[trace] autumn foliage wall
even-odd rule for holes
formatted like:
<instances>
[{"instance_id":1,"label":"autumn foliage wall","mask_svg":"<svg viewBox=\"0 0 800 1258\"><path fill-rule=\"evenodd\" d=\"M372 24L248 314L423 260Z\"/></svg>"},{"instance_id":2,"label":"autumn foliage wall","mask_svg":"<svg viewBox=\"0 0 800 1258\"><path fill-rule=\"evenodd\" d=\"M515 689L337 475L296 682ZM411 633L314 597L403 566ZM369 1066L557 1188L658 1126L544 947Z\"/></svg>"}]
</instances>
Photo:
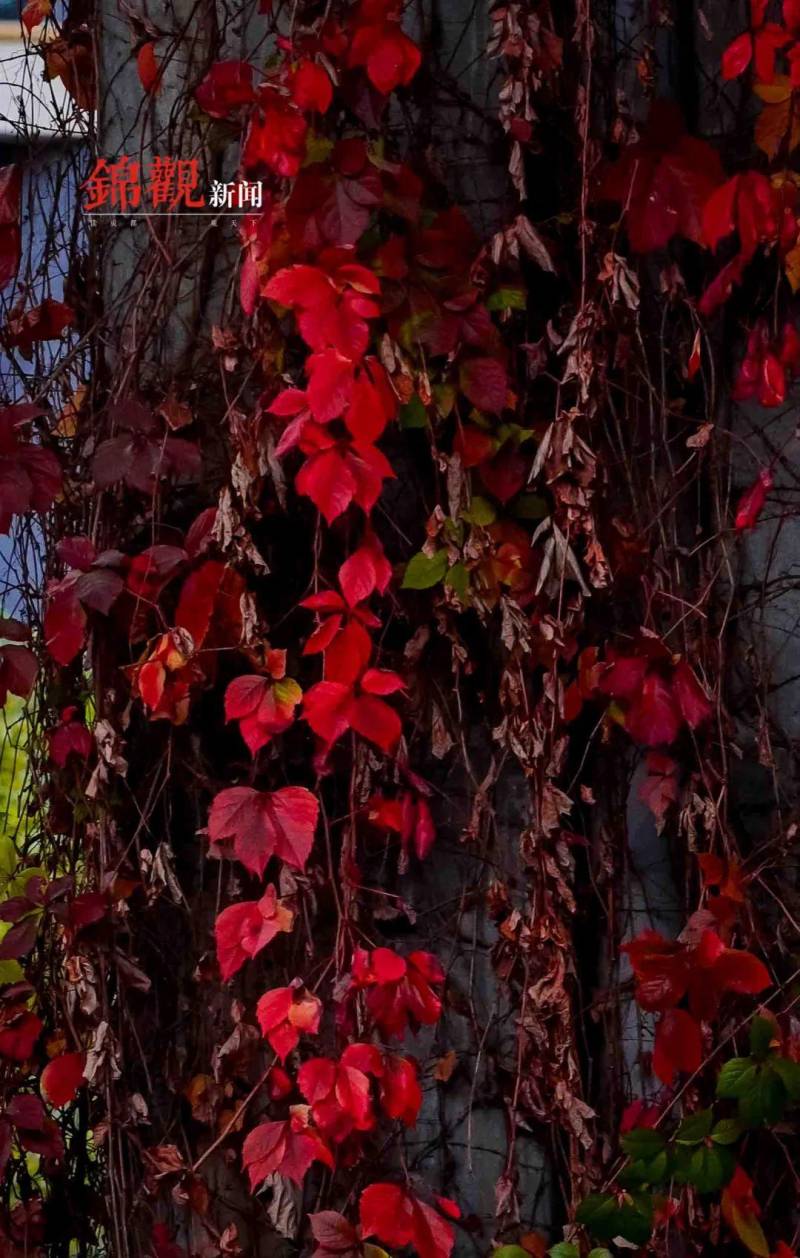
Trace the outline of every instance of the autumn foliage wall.
<instances>
[{"instance_id":1,"label":"autumn foliage wall","mask_svg":"<svg viewBox=\"0 0 800 1258\"><path fill-rule=\"evenodd\" d=\"M33 790L3 871L0 1032L3 1253L194 1258L300 1249L320 1258L476 1252L504 1257L727 1252L789 1258L796 1241L796 1119L800 1077L786 864L795 834L788 791L769 752L770 715L754 692L734 711L736 564L742 537L763 526L790 443L767 459L737 434L733 408L756 402L768 416L787 406L800 358L793 299L800 275L795 157L800 11L757 2L714 73L758 102L754 128L729 162L656 92L651 48L638 67L643 99L632 113L618 92L611 125L609 31L586 6L495 6L485 55L501 74L489 124L508 157L510 206L503 228L485 240L449 194L435 151L414 145L434 83L427 56L436 30L391 0L352 3L260 6L267 43L247 61L218 49L180 83L171 108L189 119L210 176L234 144L241 175L264 182L267 206L240 224L236 270L223 306L199 328L189 363L155 342L184 262L179 224L167 219L142 231L132 301L115 302L101 230L76 243L64 297L29 305L22 285L0 334L7 353L27 362L62 337L60 364L0 415L0 515L6 532L37 522L48 574L41 615L3 621L2 692L31 700ZM633 791L669 855L686 916L676 939L629 919L626 809ZM93 104L92 13L79 6L60 24L33 0L25 25L53 24L43 62L83 109ZM143 109L158 109L187 32L176 22L129 18ZM745 828L731 805L737 757L771 771L776 794L760 833ZM12 286L19 259L20 171L7 168L2 178L2 280ZM472 1145L472 1112L490 1101L503 1120L499 1159ZM459 1139L495 1196L491 1212L471 1208ZM534 1139L548 1164L543 1206L519 1149ZM730 450L743 445L750 465L745 491L730 491ZM639 1051L623 1047L632 1001L641 1014ZM467 1112L454 1123L449 1100L460 1086Z\"/></svg>"}]
</instances>

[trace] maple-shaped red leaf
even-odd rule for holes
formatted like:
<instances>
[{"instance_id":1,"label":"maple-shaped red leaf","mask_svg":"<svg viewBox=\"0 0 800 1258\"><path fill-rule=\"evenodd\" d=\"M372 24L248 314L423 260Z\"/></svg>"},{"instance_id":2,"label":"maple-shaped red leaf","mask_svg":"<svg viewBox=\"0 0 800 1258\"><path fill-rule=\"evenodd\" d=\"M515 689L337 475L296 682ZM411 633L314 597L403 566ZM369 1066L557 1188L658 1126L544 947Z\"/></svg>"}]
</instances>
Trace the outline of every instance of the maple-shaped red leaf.
<instances>
[{"instance_id":1,"label":"maple-shaped red leaf","mask_svg":"<svg viewBox=\"0 0 800 1258\"><path fill-rule=\"evenodd\" d=\"M315 1243L312 1258L331 1258L335 1255L339 1258L362 1258L362 1248L356 1228L342 1215L335 1211L328 1210L309 1214L309 1221Z\"/></svg>"},{"instance_id":2,"label":"maple-shaped red leaf","mask_svg":"<svg viewBox=\"0 0 800 1258\"><path fill-rule=\"evenodd\" d=\"M207 831L212 844L232 839L235 858L254 874L262 875L270 858L275 855L296 869L304 868L312 847L319 811L318 801L307 788L289 786L271 792L259 791L249 787L234 787L222 791L212 801Z\"/></svg>"},{"instance_id":3,"label":"maple-shaped red leaf","mask_svg":"<svg viewBox=\"0 0 800 1258\"><path fill-rule=\"evenodd\" d=\"M389 948L380 947L370 951L355 949L352 974L354 990L365 990L367 1007L379 1030L388 1037L401 1038L408 1029L416 1030L420 1025L431 1025L438 1021L442 1011L441 1000L433 988L444 982L445 974L437 958L428 952L416 951L404 958Z\"/></svg>"},{"instance_id":4,"label":"maple-shaped red leaf","mask_svg":"<svg viewBox=\"0 0 800 1258\"><path fill-rule=\"evenodd\" d=\"M647 776L643 780L639 788L638 797L650 810L655 818L658 832L662 831L668 809L677 802L679 792L678 763L670 757L658 752L649 752L646 757Z\"/></svg>"},{"instance_id":5,"label":"maple-shaped red leaf","mask_svg":"<svg viewBox=\"0 0 800 1258\"><path fill-rule=\"evenodd\" d=\"M751 953L726 947L715 931L707 929L701 921L698 929L691 918L682 938L675 941L666 940L658 931L646 930L622 948L629 956L637 983L635 995L640 1007L653 1011L665 1011L674 1007L688 993L689 1009L695 1019L709 1021L716 1016L723 993L756 994L772 984L770 975L763 963Z\"/></svg>"},{"instance_id":6,"label":"maple-shaped red leaf","mask_svg":"<svg viewBox=\"0 0 800 1258\"><path fill-rule=\"evenodd\" d=\"M395 472L383 453L376 446L346 441L335 441L332 437L325 440L325 444L308 458L301 468L295 480L295 487L299 493L310 498L329 524L345 512L352 501L361 506L365 513L369 513L380 495L384 479L395 478Z\"/></svg>"},{"instance_id":7,"label":"maple-shaped red leaf","mask_svg":"<svg viewBox=\"0 0 800 1258\"><path fill-rule=\"evenodd\" d=\"M92 475L98 488L106 488L120 481L141 493L151 495L160 479L196 479L200 473L200 453L196 444L188 440L165 435L152 412L134 397L119 400L109 410L109 417L119 434L99 443L92 464Z\"/></svg>"},{"instance_id":8,"label":"maple-shaped red leaf","mask_svg":"<svg viewBox=\"0 0 800 1258\"><path fill-rule=\"evenodd\" d=\"M40 1079L40 1087L43 1097L52 1105L58 1107L64 1106L74 1100L84 1081L84 1072L86 1061L86 1054L82 1052L63 1053L51 1060L42 1072Z\"/></svg>"},{"instance_id":9,"label":"maple-shaped red leaf","mask_svg":"<svg viewBox=\"0 0 800 1258\"><path fill-rule=\"evenodd\" d=\"M2 341L7 349L17 349L23 358L30 359L33 354L33 345L39 342L58 338L75 323L75 311L65 303L46 297L39 305L26 311L11 314L2 331Z\"/></svg>"},{"instance_id":10,"label":"maple-shaped red leaf","mask_svg":"<svg viewBox=\"0 0 800 1258\"><path fill-rule=\"evenodd\" d=\"M262 1123L246 1136L242 1150L242 1160L249 1177L251 1192L270 1174L279 1174L300 1185L313 1160L318 1160L333 1169L333 1158L331 1152L318 1132L308 1124L307 1106L293 1106L289 1120Z\"/></svg>"},{"instance_id":11,"label":"maple-shaped red leaf","mask_svg":"<svg viewBox=\"0 0 800 1258\"><path fill-rule=\"evenodd\" d=\"M724 177L719 154L704 141L686 135L680 111L671 102L657 101L653 106L647 128L641 141L625 149L616 163L607 170L600 191L601 198L617 201L626 209L626 223L631 246L637 253L664 248L675 234L696 241L701 241L703 207Z\"/></svg>"},{"instance_id":12,"label":"maple-shaped red leaf","mask_svg":"<svg viewBox=\"0 0 800 1258\"><path fill-rule=\"evenodd\" d=\"M282 1062L298 1044L301 1033L314 1035L318 1031L322 1008L321 1001L303 988L301 983L291 986L272 989L263 994L257 1004L256 1014L262 1033Z\"/></svg>"},{"instance_id":13,"label":"maple-shaped red leaf","mask_svg":"<svg viewBox=\"0 0 800 1258\"><path fill-rule=\"evenodd\" d=\"M295 311L300 334L312 350L334 349L343 356L352 360L360 359L368 346L368 321L381 313L376 299L380 293L380 281L374 273L364 266L349 259L350 250L341 249L327 251L333 256L329 269L305 264L296 264L279 270L266 285L265 296Z\"/></svg>"},{"instance_id":14,"label":"maple-shaped red leaf","mask_svg":"<svg viewBox=\"0 0 800 1258\"><path fill-rule=\"evenodd\" d=\"M757 79L763 83L771 83L774 77L776 52L792 40L790 34L775 23L766 23L754 32L744 32L735 38L725 49L722 56L722 77L726 82L739 77L754 59Z\"/></svg>"},{"instance_id":15,"label":"maple-shaped red leaf","mask_svg":"<svg viewBox=\"0 0 800 1258\"><path fill-rule=\"evenodd\" d=\"M15 276L19 265L21 245L20 211L22 183L22 166L17 164L0 167L0 288L4 288Z\"/></svg>"},{"instance_id":16,"label":"maple-shaped red leaf","mask_svg":"<svg viewBox=\"0 0 800 1258\"><path fill-rule=\"evenodd\" d=\"M302 600L301 606L319 612L330 612L305 644L303 655L324 654L326 680L352 686L367 668L372 652L372 641L364 626L376 628L380 623L374 615L364 608L348 608L341 596L332 591L325 591Z\"/></svg>"},{"instance_id":17,"label":"maple-shaped red leaf","mask_svg":"<svg viewBox=\"0 0 800 1258\"><path fill-rule=\"evenodd\" d=\"M252 104L255 100L255 93L253 83L253 66L248 62L230 60L215 62L195 92L195 98L200 108L213 117L220 118L227 117L240 106Z\"/></svg>"},{"instance_id":18,"label":"maple-shaped red leaf","mask_svg":"<svg viewBox=\"0 0 800 1258\"><path fill-rule=\"evenodd\" d=\"M680 1072L691 1074L699 1068L702 1062L703 1048L701 1031L699 1026L689 1013L681 1009L673 1009L664 1013L657 1026L653 1056L653 1069L657 1077L668 1086L672 1084L676 1074Z\"/></svg>"},{"instance_id":19,"label":"maple-shaped red leaf","mask_svg":"<svg viewBox=\"0 0 800 1258\"><path fill-rule=\"evenodd\" d=\"M765 468L761 470L758 477L751 487L743 493L737 505L735 520L735 527L737 532L747 531L755 527L764 508L768 494L774 483L771 471Z\"/></svg>"},{"instance_id":20,"label":"maple-shaped red leaf","mask_svg":"<svg viewBox=\"0 0 800 1258\"><path fill-rule=\"evenodd\" d=\"M266 166L280 176L291 178L297 174L305 157L308 128L307 121L291 102L286 101L275 92L262 93L260 106L252 116L246 138L242 159L243 167L248 172Z\"/></svg>"},{"instance_id":21,"label":"maple-shaped red leaf","mask_svg":"<svg viewBox=\"0 0 800 1258\"><path fill-rule=\"evenodd\" d=\"M358 12L353 20L355 28L349 50L349 64L354 67L363 66L373 86L384 95L388 95L398 87L409 84L417 72L421 63L420 48L402 31L399 21L385 20L364 20ZM367 5L361 5L361 12L367 11L369 17L373 17Z\"/></svg>"},{"instance_id":22,"label":"maple-shaped red leaf","mask_svg":"<svg viewBox=\"0 0 800 1258\"><path fill-rule=\"evenodd\" d=\"M353 1130L366 1131L374 1127L376 1121L371 1102L370 1082L366 1073L344 1058L338 1062L329 1058L317 1057L304 1062L297 1074L298 1087L311 1106L311 1112L315 1122L327 1137L337 1142L344 1140Z\"/></svg>"},{"instance_id":23,"label":"maple-shaped red leaf","mask_svg":"<svg viewBox=\"0 0 800 1258\"><path fill-rule=\"evenodd\" d=\"M255 675L245 675L234 680L228 685L225 695L225 716L227 721L237 720L242 738L253 756L277 734L288 728L294 719L295 710L302 698L302 692L297 682L290 678L283 677L276 679Z\"/></svg>"},{"instance_id":24,"label":"maple-shaped red leaf","mask_svg":"<svg viewBox=\"0 0 800 1258\"><path fill-rule=\"evenodd\" d=\"M303 715L316 734L328 744L337 741L348 729L352 729L374 743L388 754L396 745L402 733L402 725L398 714L377 695L391 693L402 688L404 682L395 674L388 674L385 682L376 682L372 676L381 670L367 670L355 688L338 682L326 681L318 683L307 691L304 697ZM383 685L384 689L368 689Z\"/></svg>"},{"instance_id":25,"label":"maple-shaped red leaf","mask_svg":"<svg viewBox=\"0 0 800 1258\"><path fill-rule=\"evenodd\" d=\"M291 932L295 914L278 897L274 886L270 883L260 900L235 903L221 912L215 920L215 933L218 961L222 977L225 982L249 959L258 954L279 932Z\"/></svg>"},{"instance_id":26,"label":"maple-shaped red leaf","mask_svg":"<svg viewBox=\"0 0 800 1258\"><path fill-rule=\"evenodd\" d=\"M441 1211L445 1211L449 1218L458 1218L460 1213L455 1203L445 1198L435 1197L438 1208L421 1200L404 1187L388 1183L377 1183L369 1186L362 1192L359 1203L361 1237L376 1236L387 1244L400 1248L410 1244L421 1258L449 1258L454 1242L455 1233L452 1225Z\"/></svg>"},{"instance_id":27,"label":"maple-shaped red leaf","mask_svg":"<svg viewBox=\"0 0 800 1258\"><path fill-rule=\"evenodd\" d=\"M30 404L20 404L0 409L0 533L7 533L13 516L31 511L46 512L61 493L63 479L59 461L52 451L36 444L21 441L18 434L21 427L42 413L40 407Z\"/></svg>"}]
</instances>

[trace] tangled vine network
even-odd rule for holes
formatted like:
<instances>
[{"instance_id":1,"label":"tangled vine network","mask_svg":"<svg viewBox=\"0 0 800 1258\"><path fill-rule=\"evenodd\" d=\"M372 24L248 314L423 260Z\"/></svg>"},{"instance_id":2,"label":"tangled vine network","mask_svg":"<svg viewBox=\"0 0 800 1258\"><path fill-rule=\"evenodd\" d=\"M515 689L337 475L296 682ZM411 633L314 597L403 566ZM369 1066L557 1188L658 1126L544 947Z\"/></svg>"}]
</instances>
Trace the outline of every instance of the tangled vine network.
<instances>
[{"instance_id":1,"label":"tangled vine network","mask_svg":"<svg viewBox=\"0 0 800 1258\"><path fill-rule=\"evenodd\" d=\"M49 152L24 133L0 176L2 637L0 675L5 721L0 762L0 1253L9 1257L211 1258L266 1255L563 1258L727 1253L792 1258L799 1239L800 978L791 671L770 654L778 618L796 636L794 380L800 375L800 2L694 3L526 0L492 6L361 0L136 5L29 0L20 13L24 62L55 113ZM191 171L261 189L237 215L183 213L173 183ZM108 217L86 212L92 171L148 174L161 214L145 214L136 183Z\"/></svg>"}]
</instances>

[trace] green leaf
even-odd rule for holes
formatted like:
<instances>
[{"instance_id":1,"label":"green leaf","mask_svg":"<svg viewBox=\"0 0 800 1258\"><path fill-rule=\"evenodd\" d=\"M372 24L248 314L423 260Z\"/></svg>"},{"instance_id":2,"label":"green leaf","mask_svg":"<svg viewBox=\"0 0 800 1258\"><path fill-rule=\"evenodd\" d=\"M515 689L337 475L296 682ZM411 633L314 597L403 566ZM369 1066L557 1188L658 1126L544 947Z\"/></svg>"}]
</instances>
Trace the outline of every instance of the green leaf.
<instances>
[{"instance_id":1,"label":"green leaf","mask_svg":"<svg viewBox=\"0 0 800 1258\"><path fill-rule=\"evenodd\" d=\"M544 498L536 494L529 493L521 495L515 504L513 512L514 516L521 519L543 519L549 514L549 506Z\"/></svg>"},{"instance_id":2,"label":"green leaf","mask_svg":"<svg viewBox=\"0 0 800 1258\"><path fill-rule=\"evenodd\" d=\"M612 1258L610 1251L605 1248L594 1248L589 1252L588 1258Z\"/></svg>"},{"instance_id":3,"label":"green leaf","mask_svg":"<svg viewBox=\"0 0 800 1258\"><path fill-rule=\"evenodd\" d=\"M469 588L470 584L469 571L463 563L458 562L450 568L445 579L445 585L453 590L456 594L461 602L466 603L469 597Z\"/></svg>"},{"instance_id":4,"label":"green leaf","mask_svg":"<svg viewBox=\"0 0 800 1258\"><path fill-rule=\"evenodd\" d=\"M729 1149L717 1146L709 1147L704 1145L693 1149L686 1174L687 1179L701 1193L716 1192L726 1184L732 1175L735 1168L735 1158Z\"/></svg>"},{"instance_id":5,"label":"green leaf","mask_svg":"<svg viewBox=\"0 0 800 1258\"><path fill-rule=\"evenodd\" d=\"M749 1058L732 1058L723 1065L717 1080L716 1091L718 1097L728 1099L738 1099L754 1087L757 1074L757 1065Z\"/></svg>"},{"instance_id":6,"label":"green leaf","mask_svg":"<svg viewBox=\"0 0 800 1258\"><path fill-rule=\"evenodd\" d=\"M563 1242L559 1242L548 1250L549 1258L579 1258L579 1250L577 1246L571 1243ZM504 1254L505 1250L498 1250L493 1253L492 1258L500 1258L500 1255ZM518 1247L506 1247L515 1249ZM531 1258L528 1254L526 1258ZM520 1250L520 1253L526 1252Z\"/></svg>"},{"instance_id":7,"label":"green leaf","mask_svg":"<svg viewBox=\"0 0 800 1258\"><path fill-rule=\"evenodd\" d=\"M400 409L399 416L401 429L421 429L428 426L428 417L427 410L416 392Z\"/></svg>"},{"instance_id":8,"label":"green leaf","mask_svg":"<svg viewBox=\"0 0 800 1258\"><path fill-rule=\"evenodd\" d=\"M517 288L502 288L497 290L489 296L486 304L489 311L498 311L508 309L526 309L527 294L524 290Z\"/></svg>"},{"instance_id":9,"label":"green leaf","mask_svg":"<svg viewBox=\"0 0 800 1258\"><path fill-rule=\"evenodd\" d=\"M711 1140L716 1144L726 1146L735 1143L740 1137L743 1130L742 1126L736 1118L729 1118L720 1120L711 1132Z\"/></svg>"},{"instance_id":10,"label":"green leaf","mask_svg":"<svg viewBox=\"0 0 800 1258\"><path fill-rule=\"evenodd\" d=\"M694 1145L699 1144L709 1135L713 1121L713 1113L709 1108L686 1117L681 1123L675 1135L675 1140L677 1144Z\"/></svg>"},{"instance_id":11,"label":"green leaf","mask_svg":"<svg viewBox=\"0 0 800 1258\"><path fill-rule=\"evenodd\" d=\"M770 1069L780 1077L789 1099L794 1102L800 1101L800 1063L783 1057L776 1056L770 1059Z\"/></svg>"},{"instance_id":12,"label":"green leaf","mask_svg":"<svg viewBox=\"0 0 800 1258\"><path fill-rule=\"evenodd\" d=\"M654 1185L663 1181L668 1177L670 1158L667 1150L663 1149L653 1157L649 1159L633 1160L626 1165L620 1173L619 1182L623 1187L638 1188L647 1185Z\"/></svg>"},{"instance_id":13,"label":"green leaf","mask_svg":"<svg viewBox=\"0 0 800 1258\"><path fill-rule=\"evenodd\" d=\"M641 1195L631 1196L627 1203L619 1204L612 1194L591 1193L581 1202L576 1213L576 1220L583 1225L600 1240L613 1240L617 1235L637 1245L643 1245L649 1240L652 1228L653 1205L649 1198Z\"/></svg>"},{"instance_id":14,"label":"green leaf","mask_svg":"<svg viewBox=\"0 0 800 1258\"><path fill-rule=\"evenodd\" d=\"M419 590L431 588L443 580L448 566L448 554L446 549L441 549L432 556L427 555L422 551L413 556L407 565L402 584L402 588L415 589Z\"/></svg>"},{"instance_id":15,"label":"green leaf","mask_svg":"<svg viewBox=\"0 0 800 1258\"><path fill-rule=\"evenodd\" d=\"M647 1128L636 1128L621 1138L621 1145L627 1155L636 1161L648 1160L654 1157L664 1148L665 1139L661 1132L655 1129Z\"/></svg>"},{"instance_id":16,"label":"green leaf","mask_svg":"<svg viewBox=\"0 0 800 1258\"><path fill-rule=\"evenodd\" d=\"M492 1251L491 1258L531 1258L530 1254L520 1246L515 1244L510 1244L498 1248Z\"/></svg>"},{"instance_id":17,"label":"green leaf","mask_svg":"<svg viewBox=\"0 0 800 1258\"><path fill-rule=\"evenodd\" d=\"M462 512L462 519L474 525L487 526L493 523L496 519L496 511L493 505L487 500L479 496L473 496L469 508Z\"/></svg>"},{"instance_id":18,"label":"green leaf","mask_svg":"<svg viewBox=\"0 0 800 1258\"><path fill-rule=\"evenodd\" d=\"M751 1022L749 1035L751 1055L759 1059L765 1059L770 1053L772 1044L775 1038L775 1025L770 1019L760 1016L755 1016Z\"/></svg>"},{"instance_id":19,"label":"green leaf","mask_svg":"<svg viewBox=\"0 0 800 1258\"><path fill-rule=\"evenodd\" d=\"M738 1111L740 1119L748 1126L755 1126L765 1123L773 1123L779 1121L783 1114L787 1099L786 1090L779 1075L772 1070L771 1062L767 1062L756 1071L756 1076L752 1085L738 1100Z\"/></svg>"}]
</instances>

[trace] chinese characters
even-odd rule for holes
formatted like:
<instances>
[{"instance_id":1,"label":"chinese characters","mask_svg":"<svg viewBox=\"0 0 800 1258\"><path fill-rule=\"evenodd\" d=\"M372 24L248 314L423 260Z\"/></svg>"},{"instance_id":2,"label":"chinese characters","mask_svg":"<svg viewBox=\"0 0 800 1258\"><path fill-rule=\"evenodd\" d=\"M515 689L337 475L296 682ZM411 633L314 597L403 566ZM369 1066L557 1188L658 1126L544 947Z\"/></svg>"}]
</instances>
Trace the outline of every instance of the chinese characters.
<instances>
[{"instance_id":1,"label":"chinese characters","mask_svg":"<svg viewBox=\"0 0 800 1258\"><path fill-rule=\"evenodd\" d=\"M82 186L84 211L93 214L168 214L179 210L197 213L234 213L261 209L263 201L262 184L243 180L234 182L212 181L208 199L200 188L199 160L156 156L145 164L125 156L116 159L98 158L92 171Z\"/></svg>"}]
</instances>

